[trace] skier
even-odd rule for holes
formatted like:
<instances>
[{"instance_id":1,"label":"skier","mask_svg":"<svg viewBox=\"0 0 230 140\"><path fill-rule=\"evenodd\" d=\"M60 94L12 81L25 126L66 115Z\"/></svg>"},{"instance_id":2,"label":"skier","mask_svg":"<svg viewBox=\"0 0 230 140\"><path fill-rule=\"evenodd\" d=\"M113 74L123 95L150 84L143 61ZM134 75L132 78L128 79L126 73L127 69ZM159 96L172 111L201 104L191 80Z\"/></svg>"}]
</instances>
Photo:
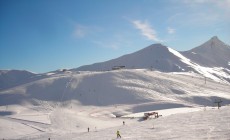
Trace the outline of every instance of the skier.
<instances>
[{"instance_id":1,"label":"skier","mask_svg":"<svg viewBox=\"0 0 230 140\"><path fill-rule=\"evenodd\" d=\"M121 136L119 130L117 130L117 138L121 138Z\"/></svg>"},{"instance_id":2,"label":"skier","mask_svg":"<svg viewBox=\"0 0 230 140\"><path fill-rule=\"evenodd\" d=\"M89 131L89 126L88 128L88 133Z\"/></svg>"},{"instance_id":3,"label":"skier","mask_svg":"<svg viewBox=\"0 0 230 140\"><path fill-rule=\"evenodd\" d=\"M125 121L123 121L123 125L125 125Z\"/></svg>"}]
</instances>

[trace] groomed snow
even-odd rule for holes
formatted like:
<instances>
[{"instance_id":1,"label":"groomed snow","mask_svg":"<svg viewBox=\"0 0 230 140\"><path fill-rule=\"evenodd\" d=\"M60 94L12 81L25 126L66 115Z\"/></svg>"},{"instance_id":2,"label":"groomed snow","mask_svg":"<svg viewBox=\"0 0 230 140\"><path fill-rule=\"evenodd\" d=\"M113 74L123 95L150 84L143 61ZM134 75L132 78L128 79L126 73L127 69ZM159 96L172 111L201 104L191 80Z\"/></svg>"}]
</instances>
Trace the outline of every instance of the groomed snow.
<instances>
[{"instance_id":1,"label":"groomed snow","mask_svg":"<svg viewBox=\"0 0 230 140\"><path fill-rule=\"evenodd\" d=\"M229 106L223 107L219 110L206 107L206 112L204 106L215 106L214 99L222 99L224 105L230 104L230 88L229 84L219 83L207 78L206 84L203 77L198 74L192 73L165 73L143 69L137 70L124 70L100 72L81 72L55 73L44 78L13 88L6 90L0 91L1 100L0 113L0 139L42 139L46 140L49 138L57 140L62 139L78 139L82 140L95 139L116 139L116 130L120 130L123 139L144 139L148 140L157 139L220 139L227 140L229 136ZM144 112L156 111L164 117L144 121L140 118ZM124 120L126 125L121 125ZM90 132L86 132L89 126ZM12 101L18 101L13 104Z\"/></svg>"},{"instance_id":2,"label":"groomed snow","mask_svg":"<svg viewBox=\"0 0 230 140\"><path fill-rule=\"evenodd\" d=\"M123 139L127 140L131 140L135 139L146 140L159 139L157 140L171 139L176 140L180 139L201 140L205 139L214 140L219 139L224 140L228 140L230 136L230 115L230 106L224 106L219 109L215 108L181 108L162 110L157 110L162 116L156 119L149 119L145 121L135 118L132 119L128 118L115 118L93 117L85 115L89 113L94 109L87 109L78 114L76 111L66 109L56 110L51 117L54 124L48 127L41 124L32 124L29 122L25 122L18 120L13 120L13 121L6 117L1 117L0 120L0 139L32 139L47 140L48 138L58 140L69 139L76 140L107 140L116 139L116 131L119 130ZM133 117L142 117L135 114L131 115ZM87 127L91 128L89 132L87 132ZM93 124L90 127L86 122ZM125 125L121 124L124 120ZM82 129L78 128L82 126Z\"/></svg>"},{"instance_id":3,"label":"groomed snow","mask_svg":"<svg viewBox=\"0 0 230 140\"><path fill-rule=\"evenodd\" d=\"M123 125L116 127L105 129L97 132L83 133L76 135L72 134L68 139L76 139L83 140L85 139L90 140L101 139L105 140L116 139L116 131L119 130L123 139L128 140L151 140L155 139L160 140L170 139L175 140L182 140L186 139L193 140L217 140L215 139L224 140L228 140L230 136L230 123L229 121L230 117L230 113L229 111L230 107L224 107L219 110L214 109L181 114L176 114L165 117L163 117L156 119L152 119L145 121L135 123L131 124L127 123Z\"/></svg>"}]
</instances>

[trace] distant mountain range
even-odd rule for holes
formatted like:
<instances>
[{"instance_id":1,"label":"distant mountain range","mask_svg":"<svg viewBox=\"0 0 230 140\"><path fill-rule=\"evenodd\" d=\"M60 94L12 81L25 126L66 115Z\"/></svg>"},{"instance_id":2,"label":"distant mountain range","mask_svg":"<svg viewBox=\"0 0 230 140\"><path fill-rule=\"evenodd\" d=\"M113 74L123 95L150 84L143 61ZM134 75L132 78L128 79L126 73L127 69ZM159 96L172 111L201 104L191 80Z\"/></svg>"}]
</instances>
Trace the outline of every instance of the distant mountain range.
<instances>
[{"instance_id":1,"label":"distant mountain range","mask_svg":"<svg viewBox=\"0 0 230 140\"><path fill-rule=\"evenodd\" d=\"M138 51L131 54L128 54L115 59L110 60L105 62L97 63L90 65L83 66L76 69L76 70L83 71L101 71L110 70L115 66L125 66L125 69L152 69L164 72L174 72L185 71L182 69L191 69L187 67L187 65L182 62L181 62L180 58L175 55L169 51L168 47L165 46L161 44L153 44L143 49Z\"/></svg>"},{"instance_id":2,"label":"distant mountain range","mask_svg":"<svg viewBox=\"0 0 230 140\"><path fill-rule=\"evenodd\" d=\"M127 69L148 69L155 70L163 72L193 72L198 73L204 76L204 77L208 77L214 80L219 81L230 82L230 46L219 40L218 37L215 36L203 44L195 48L188 51L180 52L172 49L161 44L154 44L136 52L122 56L121 57L104 62L92 64L93 65L88 65L82 66L73 70L82 71L103 71L110 70L114 67L121 66L125 67Z\"/></svg>"},{"instance_id":3,"label":"distant mountain range","mask_svg":"<svg viewBox=\"0 0 230 140\"><path fill-rule=\"evenodd\" d=\"M126 69L149 69L157 71L166 72L194 72L202 75L209 78L217 81L230 83L230 46L224 43L218 39L219 38L215 36L203 44L195 48L188 51L179 52L161 44L154 44L147 47L136 52L130 54L124 55L118 58L103 62L97 63L91 65L87 65L74 69L69 70L71 71L106 71L111 70L115 67L123 67ZM0 90L3 90L12 87L16 86L36 80L44 78L48 76L47 73L43 74L35 74L27 71L17 70L0 70ZM59 71L55 71L56 74Z\"/></svg>"},{"instance_id":4,"label":"distant mountain range","mask_svg":"<svg viewBox=\"0 0 230 140\"><path fill-rule=\"evenodd\" d=\"M182 123L189 122L194 132L194 112L189 114L184 114L190 119L179 117L182 113L200 110L197 114L195 120L196 124L200 122L199 117L209 113L210 115L202 119L208 123L207 131L214 126L219 127L219 122L214 120L216 125L212 125L212 119L216 119L222 115L226 115L228 108L222 106L220 110L214 110L217 102L221 102L221 106L230 105L230 92L229 47L220 41L217 37L213 37L212 39L200 46L189 51L183 52L179 52L163 45L159 44L155 44L133 53L108 61L80 67L76 69L63 69L45 73L37 74L22 70L0 70L0 135L1 139L50 139L71 139L91 139L93 135L101 139L101 134L105 134L121 129L122 133L126 137L128 133L124 133L124 127L128 128L134 126L130 121L137 122L142 121L145 112L158 112L162 117L156 125L157 119L141 122L138 130L143 129L144 134L148 128L150 133L153 132L155 136L155 130L160 130L159 135L163 134L161 130L171 125L178 124L178 120L182 119ZM228 129L217 129L221 138L228 139L229 126ZM169 125L166 116L170 114L174 119L168 121L175 122ZM228 115L221 124L228 122ZM158 127L162 126L162 119L168 126ZM199 127L197 130L204 132L203 128ZM124 119L127 125L121 126ZM87 128L90 128L90 132L86 134ZM10 137L13 132L17 134ZM215 113L221 113L217 117ZM111 135L107 139L115 137ZM213 137L209 137L214 139L217 135ZM154 130L152 125L154 122ZM185 128L181 126L181 130ZM173 135L173 138L178 138Z\"/></svg>"},{"instance_id":5,"label":"distant mountain range","mask_svg":"<svg viewBox=\"0 0 230 140\"><path fill-rule=\"evenodd\" d=\"M102 106L118 104L135 104L151 102L159 102L162 109L162 105L160 102L164 101L165 106L174 106L178 107L185 106L207 105L211 106L214 100L219 98L223 100L224 104L230 104L229 90L230 86L230 72L229 63L230 47L222 42L216 37L214 37L200 46L191 50L183 52L179 52L161 44L154 44L136 52L122 56L118 58L104 62L89 65L69 70L65 69L39 74L32 73L27 71L19 70L0 70L0 106L5 105L21 104L22 105L28 102L34 105L48 105L47 108L55 106L57 102L61 102L66 105L75 104ZM46 100L52 102L52 104L46 104ZM126 70L114 70L114 69L124 68Z\"/></svg>"},{"instance_id":6,"label":"distant mountain range","mask_svg":"<svg viewBox=\"0 0 230 140\"><path fill-rule=\"evenodd\" d=\"M164 72L175 72L190 71L192 70L190 66L182 61L180 57L171 52L172 49L161 44L153 44L143 49L133 53L122 56L121 57L104 62L92 64L93 65L88 65L82 66L76 69L80 71L98 71L111 70L115 66L125 66L126 69L152 69ZM230 69L230 46L224 43L218 39L219 38L215 36L203 44L195 48L188 51L180 52L175 53L182 55L188 59L190 59L191 63L195 63L201 66L208 67L221 67Z\"/></svg>"}]
</instances>

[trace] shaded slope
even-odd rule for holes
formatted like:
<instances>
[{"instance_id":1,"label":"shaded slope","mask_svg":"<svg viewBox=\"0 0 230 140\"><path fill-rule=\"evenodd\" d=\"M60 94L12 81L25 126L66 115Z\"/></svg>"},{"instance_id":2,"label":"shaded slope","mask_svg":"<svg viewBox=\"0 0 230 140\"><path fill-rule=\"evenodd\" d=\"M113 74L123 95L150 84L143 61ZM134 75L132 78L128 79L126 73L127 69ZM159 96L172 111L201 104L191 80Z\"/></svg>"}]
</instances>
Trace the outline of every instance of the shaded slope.
<instances>
[{"instance_id":1,"label":"shaded slope","mask_svg":"<svg viewBox=\"0 0 230 140\"><path fill-rule=\"evenodd\" d=\"M192 61L203 66L210 67L221 67L230 69L230 64L229 66L230 58L230 46L227 45L221 41L215 36L216 37L213 37L208 41L201 45L195 48L188 51L182 52L181 53Z\"/></svg>"},{"instance_id":2,"label":"shaded slope","mask_svg":"<svg viewBox=\"0 0 230 140\"><path fill-rule=\"evenodd\" d=\"M36 74L27 71L21 70L0 70L0 90L6 89L12 87L22 84L23 84L30 81L30 79Z\"/></svg>"}]
</instances>

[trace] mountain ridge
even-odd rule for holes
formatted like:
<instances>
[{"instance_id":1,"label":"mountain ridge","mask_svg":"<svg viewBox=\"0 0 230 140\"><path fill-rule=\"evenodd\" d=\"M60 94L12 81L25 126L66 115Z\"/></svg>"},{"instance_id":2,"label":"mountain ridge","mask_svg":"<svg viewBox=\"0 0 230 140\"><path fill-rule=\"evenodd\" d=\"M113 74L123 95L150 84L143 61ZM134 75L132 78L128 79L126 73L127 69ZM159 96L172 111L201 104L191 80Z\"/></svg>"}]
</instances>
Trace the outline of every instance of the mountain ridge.
<instances>
[{"instance_id":1,"label":"mountain ridge","mask_svg":"<svg viewBox=\"0 0 230 140\"><path fill-rule=\"evenodd\" d=\"M151 69L158 70L164 72L169 72L176 71L174 72L184 71L181 69L186 69L187 67L182 63L181 63L179 59L169 51L167 47L161 44L153 44L149 46L138 51L128 54L124 55L120 57L103 62L97 63L90 65L82 66L78 68L74 69L76 70L83 71L98 71L111 70L113 66L125 66L126 69ZM180 67L177 66L180 65Z\"/></svg>"},{"instance_id":2,"label":"mountain ridge","mask_svg":"<svg viewBox=\"0 0 230 140\"><path fill-rule=\"evenodd\" d=\"M182 52L181 53L188 58L193 61L203 66L210 67L221 67L230 69L230 65L228 64L230 61L230 46L221 41L217 36L212 37L212 38L201 45L190 50Z\"/></svg>"},{"instance_id":3,"label":"mountain ridge","mask_svg":"<svg viewBox=\"0 0 230 140\"><path fill-rule=\"evenodd\" d=\"M124 55L120 57L103 62L96 63L89 65L84 65L74 69L76 70L83 71L98 71L111 70L113 66L117 66L121 65L128 69L139 69L137 68L153 69L165 72L171 72L188 71L192 70L188 66L180 62L168 51L168 47L164 45L157 43L158 44L153 44L146 47L138 51L128 54ZM209 67L221 67L230 69L230 64L229 66L230 58L230 46L221 41L216 35L209 40L199 46L187 51L182 51L184 52L177 51L192 61L202 66ZM139 61L142 64L138 64ZM161 63L162 64L158 64L158 62ZM170 61L174 60L174 62ZM142 59L143 61L139 60Z\"/></svg>"},{"instance_id":4,"label":"mountain ridge","mask_svg":"<svg viewBox=\"0 0 230 140\"><path fill-rule=\"evenodd\" d=\"M10 87L15 86L29 82L31 77L33 77L35 74L31 72L24 70L0 70L0 90L2 90Z\"/></svg>"},{"instance_id":5,"label":"mountain ridge","mask_svg":"<svg viewBox=\"0 0 230 140\"><path fill-rule=\"evenodd\" d=\"M89 65L84 65L80 67L68 70L71 71L109 71L113 69L113 67L119 66L123 66L127 69L149 69L157 71L166 72L194 72L210 78L217 81L222 81L230 83L230 46L219 40L216 35L209 40L199 46L192 49L188 51L180 52L172 49L164 45L160 44L153 44L149 46L135 52L128 54L103 62L96 63ZM1 84L0 86L0 90L2 90L22 84L36 80L46 77L55 73L64 73L68 69L58 70L41 74L36 74L29 72L27 72L29 76L23 76L11 74L18 70L4 70L0 71L0 80Z\"/></svg>"},{"instance_id":6,"label":"mountain ridge","mask_svg":"<svg viewBox=\"0 0 230 140\"><path fill-rule=\"evenodd\" d=\"M199 46L192 49L188 51L180 52L172 49L168 47L161 44L153 44L147 47L135 52L128 54L124 55L120 57L103 62L97 63L91 65L87 65L79 67L72 70L83 71L103 71L112 70L114 66L121 66L127 69L149 69L164 72L194 72L210 78L217 81L220 81L230 83L230 76L228 71L230 70L230 47L220 40L215 36L209 40Z\"/></svg>"}]
</instances>

